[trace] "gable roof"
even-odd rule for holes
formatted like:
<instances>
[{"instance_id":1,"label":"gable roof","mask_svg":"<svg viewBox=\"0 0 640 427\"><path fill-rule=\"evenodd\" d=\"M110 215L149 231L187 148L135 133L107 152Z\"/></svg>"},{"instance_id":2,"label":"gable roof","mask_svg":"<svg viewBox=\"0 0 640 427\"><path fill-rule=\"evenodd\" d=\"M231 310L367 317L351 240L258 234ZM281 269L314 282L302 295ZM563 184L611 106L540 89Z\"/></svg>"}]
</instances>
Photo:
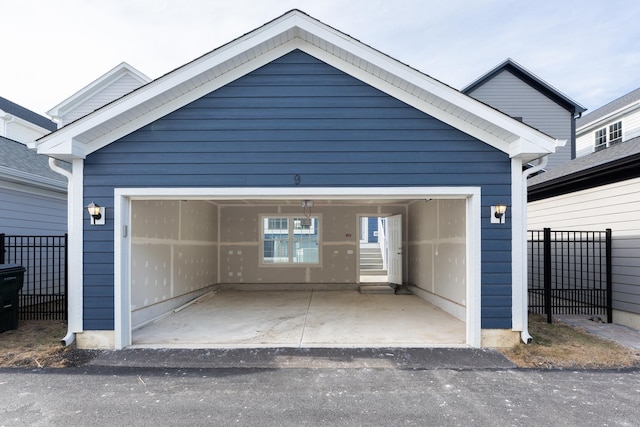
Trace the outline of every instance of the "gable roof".
<instances>
[{"instance_id":1,"label":"gable roof","mask_svg":"<svg viewBox=\"0 0 640 427\"><path fill-rule=\"evenodd\" d=\"M66 191L67 183L65 178L51 170L48 164L48 157L38 154L27 148L24 144L4 137L0 137L0 179L7 181L22 183L23 184L47 188L52 188Z\"/></svg>"},{"instance_id":2,"label":"gable roof","mask_svg":"<svg viewBox=\"0 0 640 427\"><path fill-rule=\"evenodd\" d=\"M125 76L129 76L139 83L139 87L151 81L150 78L125 62L123 62L118 65L85 87L60 103L46 113L53 118L59 118L69 111L72 110L86 100L90 98Z\"/></svg>"},{"instance_id":3,"label":"gable roof","mask_svg":"<svg viewBox=\"0 0 640 427\"><path fill-rule=\"evenodd\" d=\"M600 107L588 114L582 117L576 121L576 125L577 129L582 128L616 113L620 110L632 104L640 105L640 87Z\"/></svg>"},{"instance_id":4,"label":"gable roof","mask_svg":"<svg viewBox=\"0 0 640 427\"><path fill-rule=\"evenodd\" d=\"M293 10L259 28L163 76L38 140L35 145L39 152L63 160L82 158L120 138L292 51L298 49L462 131L515 157L528 161L555 152L556 148L564 145L566 141L554 139L378 51L298 10Z\"/></svg>"},{"instance_id":5,"label":"gable roof","mask_svg":"<svg viewBox=\"0 0 640 427\"><path fill-rule=\"evenodd\" d=\"M509 72L547 96L555 102L574 114L579 114L587 110L586 108L555 88L551 85L528 70L510 58L507 59L462 89L463 93L468 94L492 79L503 71Z\"/></svg>"},{"instance_id":6,"label":"gable roof","mask_svg":"<svg viewBox=\"0 0 640 427\"><path fill-rule=\"evenodd\" d=\"M57 127L56 123L40 115L5 98L0 97L0 110L29 122L49 131L54 131Z\"/></svg>"},{"instance_id":7,"label":"gable roof","mask_svg":"<svg viewBox=\"0 0 640 427\"><path fill-rule=\"evenodd\" d=\"M573 160L565 164L529 179L528 184L529 201L533 201L620 181L640 176L640 136Z\"/></svg>"}]
</instances>

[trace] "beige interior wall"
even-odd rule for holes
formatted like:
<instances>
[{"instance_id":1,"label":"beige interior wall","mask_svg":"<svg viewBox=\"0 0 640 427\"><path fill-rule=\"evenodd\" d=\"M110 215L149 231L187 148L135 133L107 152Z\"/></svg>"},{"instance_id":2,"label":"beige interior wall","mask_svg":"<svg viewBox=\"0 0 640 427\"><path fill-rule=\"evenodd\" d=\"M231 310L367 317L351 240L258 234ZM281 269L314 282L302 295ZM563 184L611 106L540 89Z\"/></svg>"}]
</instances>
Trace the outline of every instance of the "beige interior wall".
<instances>
[{"instance_id":1,"label":"beige interior wall","mask_svg":"<svg viewBox=\"0 0 640 427\"><path fill-rule=\"evenodd\" d=\"M132 207L131 232L132 245L131 252L131 303L132 311L199 290L216 283L218 275L218 208L214 203L203 201L143 201L135 200L130 203Z\"/></svg>"},{"instance_id":2,"label":"beige interior wall","mask_svg":"<svg viewBox=\"0 0 640 427\"><path fill-rule=\"evenodd\" d=\"M466 304L466 201L462 200L445 200L415 201L409 205L408 223L409 249L409 275L408 280L410 284L452 302L462 305Z\"/></svg>"},{"instance_id":3,"label":"beige interior wall","mask_svg":"<svg viewBox=\"0 0 640 427\"><path fill-rule=\"evenodd\" d=\"M408 213L406 205L368 205L360 206L333 204L313 207L311 214L320 216L320 264L311 266L266 266L260 264L260 215L303 215L301 206L289 204L230 205L213 201L133 200L132 207L131 236L132 240L131 257L131 306L135 316L143 320L149 315L138 316L137 311L215 284L283 284L313 283L324 284L352 284L358 282L359 220L360 216L383 216Z\"/></svg>"},{"instance_id":4,"label":"beige interior wall","mask_svg":"<svg viewBox=\"0 0 640 427\"><path fill-rule=\"evenodd\" d=\"M320 261L319 265L290 266L260 265L260 215L287 214L303 214L301 206L296 205L275 205L220 206L220 283L266 283L356 283L358 279L358 235L359 217L364 215L381 216L407 212L404 205L382 205L355 206L341 205L337 202L330 205L316 205L311 212L311 216L320 216Z\"/></svg>"}]
</instances>

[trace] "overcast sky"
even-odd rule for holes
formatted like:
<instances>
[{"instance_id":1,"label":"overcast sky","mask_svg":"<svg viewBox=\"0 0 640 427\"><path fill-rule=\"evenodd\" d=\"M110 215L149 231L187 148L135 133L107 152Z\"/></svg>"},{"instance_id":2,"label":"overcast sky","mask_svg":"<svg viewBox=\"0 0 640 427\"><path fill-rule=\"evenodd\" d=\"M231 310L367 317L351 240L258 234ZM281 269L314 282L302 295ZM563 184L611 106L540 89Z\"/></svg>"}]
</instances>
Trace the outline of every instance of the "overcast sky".
<instances>
[{"instance_id":1,"label":"overcast sky","mask_svg":"<svg viewBox=\"0 0 640 427\"><path fill-rule=\"evenodd\" d=\"M636 0L539 0L533 1L509 0L211 0L0 0L0 33L3 41L0 56L0 95L43 115L50 109L120 63L125 61L151 78L156 78L268 22L293 8L300 9L327 24L457 89L462 88L506 59L511 58L577 102L592 110L640 86L640 3Z\"/></svg>"}]
</instances>

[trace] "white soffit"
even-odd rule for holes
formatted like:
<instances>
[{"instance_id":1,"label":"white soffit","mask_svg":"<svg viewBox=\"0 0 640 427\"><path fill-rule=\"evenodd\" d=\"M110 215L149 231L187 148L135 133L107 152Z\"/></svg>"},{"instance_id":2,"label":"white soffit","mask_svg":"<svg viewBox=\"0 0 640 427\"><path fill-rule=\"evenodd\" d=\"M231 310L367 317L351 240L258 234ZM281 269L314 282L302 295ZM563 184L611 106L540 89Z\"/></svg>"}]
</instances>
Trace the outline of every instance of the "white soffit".
<instances>
[{"instance_id":1,"label":"white soffit","mask_svg":"<svg viewBox=\"0 0 640 427\"><path fill-rule=\"evenodd\" d=\"M528 161L556 151L556 147L564 145L564 141L558 141L422 73L314 19L300 11L295 10L169 73L90 114L37 141L38 152L68 161L74 157L83 157L213 91L294 50L299 49L426 113L507 153L512 157L521 156Z\"/></svg>"}]
</instances>

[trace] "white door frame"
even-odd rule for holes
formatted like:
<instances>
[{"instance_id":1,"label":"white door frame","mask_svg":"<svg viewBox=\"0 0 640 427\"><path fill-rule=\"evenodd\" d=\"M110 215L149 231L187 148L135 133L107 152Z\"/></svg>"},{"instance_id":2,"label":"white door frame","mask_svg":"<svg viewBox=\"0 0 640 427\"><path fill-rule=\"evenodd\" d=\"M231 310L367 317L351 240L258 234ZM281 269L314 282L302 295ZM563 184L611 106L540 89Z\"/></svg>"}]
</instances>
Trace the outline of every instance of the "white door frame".
<instances>
[{"instance_id":1,"label":"white door frame","mask_svg":"<svg viewBox=\"0 0 640 427\"><path fill-rule=\"evenodd\" d=\"M466 219L466 256L467 262L466 283L466 344L473 347L481 347L481 318L480 314L481 286L481 241L481 187L342 187L338 188L324 187L313 188L293 187L283 188L114 188L114 268L115 348L120 349L131 345L131 278L130 255L131 240L129 231L131 220L130 200L176 200L193 199L208 200L212 199L223 200L278 200L319 198L337 200L385 200L447 198L458 199L463 198L467 200Z\"/></svg>"},{"instance_id":2,"label":"white door frame","mask_svg":"<svg viewBox=\"0 0 640 427\"><path fill-rule=\"evenodd\" d=\"M398 214L387 217L385 225L386 227L385 234L387 253L387 264L388 282L399 285L403 284L403 235L402 231L403 227L403 214Z\"/></svg>"},{"instance_id":3,"label":"white door frame","mask_svg":"<svg viewBox=\"0 0 640 427\"><path fill-rule=\"evenodd\" d=\"M359 242L362 243L367 243L368 241L368 217L366 216L359 216Z\"/></svg>"}]
</instances>

